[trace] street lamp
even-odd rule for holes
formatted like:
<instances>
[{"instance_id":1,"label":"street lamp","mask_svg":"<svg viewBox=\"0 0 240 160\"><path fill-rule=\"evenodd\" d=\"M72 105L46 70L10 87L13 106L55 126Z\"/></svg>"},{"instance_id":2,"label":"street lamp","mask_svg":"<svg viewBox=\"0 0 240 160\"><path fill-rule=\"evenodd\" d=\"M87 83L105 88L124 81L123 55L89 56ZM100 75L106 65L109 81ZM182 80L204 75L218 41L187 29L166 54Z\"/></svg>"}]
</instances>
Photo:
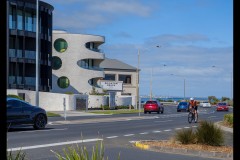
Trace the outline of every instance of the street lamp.
<instances>
[{"instance_id":1,"label":"street lamp","mask_svg":"<svg viewBox=\"0 0 240 160\"><path fill-rule=\"evenodd\" d=\"M184 101L185 99L185 76L184 78ZM171 75L182 77L184 76L172 74Z\"/></svg>"},{"instance_id":2,"label":"street lamp","mask_svg":"<svg viewBox=\"0 0 240 160\"><path fill-rule=\"evenodd\" d=\"M138 49L138 59L137 74L137 78L136 79L137 83L136 87L137 86L136 88L137 94L136 107L138 104L139 111L139 115L140 117L140 113L141 103L139 94L140 92L139 91L140 77L139 70L140 56L140 49ZM159 48L162 46L156 45L158 46L153 46Z\"/></svg>"},{"instance_id":3,"label":"street lamp","mask_svg":"<svg viewBox=\"0 0 240 160\"><path fill-rule=\"evenodd\" d=\"M39 0L36 0L36 83L35 87L36 85L35 91L36 95L35 100L35 105L38 106L39 106L39 85L38 87L39 83Z\"/></svg>"}]
</instances>

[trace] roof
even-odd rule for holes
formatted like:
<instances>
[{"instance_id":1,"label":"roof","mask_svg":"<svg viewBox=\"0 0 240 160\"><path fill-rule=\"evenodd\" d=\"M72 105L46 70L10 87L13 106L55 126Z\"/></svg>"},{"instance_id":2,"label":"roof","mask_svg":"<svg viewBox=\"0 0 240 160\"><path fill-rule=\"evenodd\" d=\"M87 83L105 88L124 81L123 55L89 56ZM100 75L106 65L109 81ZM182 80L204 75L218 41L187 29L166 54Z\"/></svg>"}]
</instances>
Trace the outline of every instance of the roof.
<instances>
[{"instance_id":1,"label":"roof","mask_svg":"<svg viewBox=\"0 0 240 160\"><path fill-rule=\"evenodd\" d=\"M136 72L137 68L127 64L118 60L114 59L105 58L100 64L100 67L106 69L112 69L127 70L135 70Z\"/></svg>"}]
</instances>

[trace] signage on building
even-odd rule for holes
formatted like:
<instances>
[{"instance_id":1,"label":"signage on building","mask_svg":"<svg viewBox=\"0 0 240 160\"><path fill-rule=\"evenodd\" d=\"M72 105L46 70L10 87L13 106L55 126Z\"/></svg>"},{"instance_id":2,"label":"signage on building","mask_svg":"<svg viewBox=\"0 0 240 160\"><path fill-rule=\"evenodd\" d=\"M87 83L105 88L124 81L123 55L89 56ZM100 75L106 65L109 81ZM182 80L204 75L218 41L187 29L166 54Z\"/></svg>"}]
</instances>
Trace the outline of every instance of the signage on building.
<instances>
[{"instance_id":1,"label":"signage on building","mask_svg":"<svg viewBox=\"0 0 240 160\"><path fill-rule=\"evenodd\" d=\"M106 90L117 91L122 91L123 89L123 81L101 81L100 84L102 88L102 89Z\"/></svg>"}]
</instances>

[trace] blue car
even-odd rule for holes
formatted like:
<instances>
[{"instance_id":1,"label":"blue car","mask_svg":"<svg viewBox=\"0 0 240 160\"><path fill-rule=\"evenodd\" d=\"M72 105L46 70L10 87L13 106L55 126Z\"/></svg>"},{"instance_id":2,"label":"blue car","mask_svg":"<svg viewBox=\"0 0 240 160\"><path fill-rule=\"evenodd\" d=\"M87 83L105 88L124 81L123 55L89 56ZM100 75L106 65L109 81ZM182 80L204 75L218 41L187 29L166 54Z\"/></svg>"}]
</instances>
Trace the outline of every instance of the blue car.
<instances>
[{"instance_id":1,"label":"blue car","mask_svg":"<svg viewBox=\"0 0 240 160\"><path fill-rule=\"evenodd\" d=\"M177 107L177 112L184 111L189 111L189 103L187 102L179 102L178 106Z\"/></svg>"}]
</instances>

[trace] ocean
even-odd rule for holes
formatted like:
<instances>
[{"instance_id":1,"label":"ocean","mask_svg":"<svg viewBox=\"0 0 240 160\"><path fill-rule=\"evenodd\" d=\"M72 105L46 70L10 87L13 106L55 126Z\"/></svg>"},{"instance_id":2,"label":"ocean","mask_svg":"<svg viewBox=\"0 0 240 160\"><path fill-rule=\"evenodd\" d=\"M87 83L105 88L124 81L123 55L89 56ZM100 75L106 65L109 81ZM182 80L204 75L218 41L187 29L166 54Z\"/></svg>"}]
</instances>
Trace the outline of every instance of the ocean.
<instances>
[{"instance_id":1,"label":"ocean","mask_svg":"<svg viewBox=\"0 0 240 160\"><path fill-rule=\"evenodd\" d=\"M172 100L173 101L177 101L182 100L185 98L183 97L155 97L151 99L154 99L152 100L160 99L164 101ZM195 100L202 101L208 101L208 97L194 97ZM150 100L150 97L141 97L141 101L147 102L145 101ZM186 100L189 100L191 98L189 97L185 97Z\"/></svg>"}]
</instances>

